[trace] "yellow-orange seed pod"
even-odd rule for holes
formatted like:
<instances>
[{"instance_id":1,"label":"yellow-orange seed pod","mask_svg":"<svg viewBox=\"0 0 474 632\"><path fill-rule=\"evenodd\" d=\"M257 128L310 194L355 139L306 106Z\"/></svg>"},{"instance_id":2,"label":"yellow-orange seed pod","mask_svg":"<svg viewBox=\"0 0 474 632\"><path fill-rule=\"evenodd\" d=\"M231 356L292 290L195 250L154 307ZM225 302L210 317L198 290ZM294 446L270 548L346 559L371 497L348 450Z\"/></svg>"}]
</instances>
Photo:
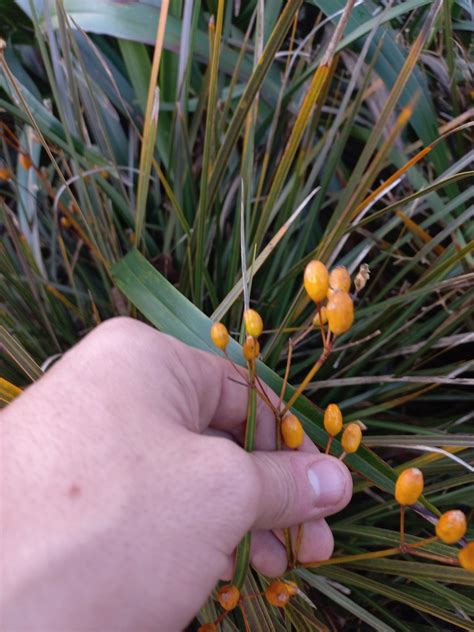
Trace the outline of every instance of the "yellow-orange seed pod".
<instances>
[{"instance_id":1,"label":"yellow-orange seed pod","mask_svg":"<svg viewBox=\"0 0 474 632\"><path fill-rule=\"evenodd\" d=\"M206 623L204 624L198 628L197 632L217 632L217 628L215 624L213 623Z\"/></svg>"},{"instance_id":2,"label":"yellow-orange seed pod","mask_svg":"<svg viewBox=\"0 0 474 632\"><path fill-rule=\"evenodd\" d=\"M286 446L292 449L300 447L304 439L304 430L302 425L296 416L289 412L284 418L281 423L281 433Z\"/></svg>"},{"instance_id":3,"label":"yellow-orange seed pod","mask_svg":"<svg viewBox=\"0 0 474 632\"><path fill-rule=\"evenodd\" d=\"M327 314L329 330L336 335L340 335L351 329L354 319L354 308L352 299L348 293L337 289L330 297L327 306Z\"/></svg>"},{"instance_id":4,"label":"yellow-orange seed pod","mask_svg":"<svg viewBox=\"0 0 474 632\"><path fill-rule=\"evenodd\" d=\"M244 358L248 361L256 360L260 353L260 346L258 341L252 336L247 336L247 337L243 345L243 354Z\"/></svg>"},{"instance_id":5,"label":"yellow-orange seed pod","mask_svg":"<svg viewBox=\"0 0 474 632\"><path fill-rule=\"evenodd\" d=\"M10 180L12 176L12 172L8 168L4 167L6 168L0 168L0 182L3 181L8 181Z\"/></svg>"},{"instance_id":6,"label":"yellow-orange seed pod","mask_svg":"<svg viewBox=\"0 0 474 632\"><path fill-rule=\"evenodd\" d=\"M474 572L474 540L473 542L469 542L466 546L461 549L458 554L458 559L461 566L465 569L469 571Z\"/></svg>"},{"instance_id":7,"label":"yellow-orange seed pod","mask_svg":"<svg viewBox=\"0 0 474 632\"><path fill-rule=\"evenodd\" d=\"M326 431L329 435L333 437L337 436L342 429L343 423L343 419L341 411L337 404L331 403L326 407L324 414L324 427Z\"/></svg>"},{"instance_id":8,"label":"yellow-orange seed pod","mask_svg":"<svg viewBox=\"0 0 474 632\"><path fill-rule=\"evenodd\" d=\"M261 317L257 311L253 309L248 309L244 311L244 320L246 332L248 336L252 336L258 338L262 334L263 328L263 322Z\"/></svg>"},{"instance_id":9,"label":"yellow-orange seed pod","mask_svg":"<svg viewBox=\"0 0 474 632\"><path fill-rule=\"evenodd\" d=\"M345 292L349 292L351 285L351 280L350 275L347 269L343 266L338 266L331 271L329 275L329 285L332 290L341 290Z\"/></svg>"},{"instance_id":10,"label":"yellow-orange seed pod","mask_svg":"<svg viewBox=\"0 0 474 632\"><path fill-rule=\"evenodd\" d=\"M465 515L461 510L451 510L442 514L436 525L436 534L445 544L453 544L459 540L465 535L467 528L467 523Z\"/></svg>"},{"instance_id":11,"label":"yellow-orange seed pod","mask_svg":"<svg viewBox=\"0 0 474 632\"><path fill-rule=\"evenodd\" d=\"M60 221L61 226L66 229L68 229L72 226L71 222L69 218L65 216L61 216Z\"/></svg>"},{"instance_id":12,"label":"yellow-orange seed pod","mask_svg":"<svg viewBox=\"0 0 474 632\"><path fill-rule=\"evenodd\" d=\"M19 162L23 169L28 170L32 167L33 163L32 159L29 155L24 153L20 153L18 158Z\"/></svg>"},{"instance_id":13,"label":"yellow-orange seed pod","mask_svg":"<svg viewBox=\"0 0 474 632\"><path fill-rule=\"evenodd\" d=\"M362 431L360 425L357 423L353 422L348 424L344 430L341 440L343 450L347 453L353 453L357 451L360 445L362 437Z\"/></svg>"},{"instance_id":14,"label":"yellow-orange seed pod","mask_svg":"<svg viewBox=\"0 0 474 632\"><path fill-rule=\"evenodd\" d=\"M327 310L326 306L322 306L320 310L321 315L321 319L320 320L320 315L317 311L313 319L313 324L315 327L319 327L321 321L324 326L327 322Z\"/></svg>"},{"instance_id":15,"label":"yellow-orange seed pod","mask_svg":"<svg viewBox=\"0 0 474 632\"><path fill-rule=\"evenodd\" d=\"M317 260L312 260L307 265L304 272L304 286L307 293L312 300L317 303L320 302L326 298L329 285L329 274L325 264Z\"/></svg>"},{"instance_id":16,"label":"yellow-orange seed pod","mask_svg":"<svg viewBox=\"0 0 474 632\"><path fill-rule=\"evenodd\" d=\"M424 483L422 472L417 468L410 468L403 470L397 479L395 489L395 498L400 505L412 505L417 502L423 491Z\"/></svg>"},{"instance_id":17,"label":"yellow-orange seed pod","mask_svg":"<svg viewBox=\"0 0 474 632\"><path fill-rule=\"evenodd\" d=\"M266 588L265 592L265 596L268 602L272 605L276 607L283 608L288 602L290 598L290 594L286 583L281 581L274 581Z\"/></svg>"},{"instance_id":18,"label":"yellow-orange seed pod","mask_svg":"<svg viewBox=\"0 0 474 632\"><path fill-rule=\"evenodd\" d=\"M239 589L235 586L231 584L228 584L223 586L218 590L217 595L217 599L220 604L224 610L228 611L232 610L236 608L240 600L240 593Z\"/></svg>"},{"instance_id":19,"label":"yellow-orange seed pod","mask_svg":"<svg viewBox=\"0 0 474 632\"><path fill-rule=\"evenodd\" d=\"M223 351L225 350L229 342L229 334L227 329L223 323L218 322L211 325L210 336L212 341L217 347Z\"/></svg>"}]
</instances>

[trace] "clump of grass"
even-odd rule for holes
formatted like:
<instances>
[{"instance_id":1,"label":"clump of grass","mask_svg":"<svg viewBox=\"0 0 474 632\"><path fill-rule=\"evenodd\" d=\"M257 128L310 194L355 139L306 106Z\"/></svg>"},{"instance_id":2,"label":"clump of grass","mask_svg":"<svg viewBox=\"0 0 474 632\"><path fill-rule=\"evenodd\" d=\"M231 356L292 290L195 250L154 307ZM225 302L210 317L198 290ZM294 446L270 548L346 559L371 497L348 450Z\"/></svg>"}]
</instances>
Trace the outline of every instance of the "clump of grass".
<instances>
[{"instance_id":1,"label":"clump of grass","mask_svg":"<svg viewBox=\"0 0 474 632\"><path fill-rule=\"evenodd\" d=\"M61 0L46 17L37 4L22 3L29 17L12 4L2 7L0 98L0 342L2 346L0 397L6 403L98 322L120 313L140 317L195 346L219 353L210 340L210 322L223 321L234 338L239 336L243 309L258 308L266 325L254 376L280 393L312 439L324 451L329 437L323 427L323 410L336 401L346 424L364 422L363 447L344 459L354 472L355 496L349 508L330 523L336 537L335 558L345 556L343 563L291 571L301 590L282 610L268 605L263 594L269 582L255 574L242 571L246 622L234 610L222 621L222 628L351 630L360 625L380 630L471 629L474 612L469 596L473 575L439 560L455 557L455 546L437 542L426 545L427 556L364 557L389 546L400 552L399 505L392 499L398 472L408 467L419 468L425 476L427 501L404 513L404 544L415 549L431 530L432 517L455 507L469 514L474 503L472 417L469 388L472 384L472 229L469 85L469 17L462 2L358 3L290 0L284 6L272 1L239 5L216 3L153 6L149 4L94 3L95 22L87 21L87 5ZM350 289L356 319L328 355L328 314L303 293L302 270L315 258L331 269L343 265L355 281ZM316 358L325 357L301 394L290 384L302 384ZM244 364L240 348L232 338L225 349L233 362ZM202 622L219 618L213 599L202 612ZM252 302L242 299L250 278ZM470 561L469 544L460 559ZM472 519L466 537L472 540Z\"/></svg>"}]
</instances>

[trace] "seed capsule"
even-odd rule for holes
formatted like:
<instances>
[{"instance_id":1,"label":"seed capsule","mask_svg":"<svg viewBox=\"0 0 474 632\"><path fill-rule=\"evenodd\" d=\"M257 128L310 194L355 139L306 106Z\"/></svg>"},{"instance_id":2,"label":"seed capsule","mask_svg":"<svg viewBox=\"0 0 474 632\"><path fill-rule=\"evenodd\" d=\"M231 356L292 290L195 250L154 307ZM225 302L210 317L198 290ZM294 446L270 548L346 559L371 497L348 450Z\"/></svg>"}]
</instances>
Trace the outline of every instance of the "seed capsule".
<instances>
[{"instance_id":1,"label":"seed capsule","mask_svg":"<svg viewBox=\"0 0 474 632\"><path fill-rule=\"evenodd\" d=\"M213 623L208 623L204 624L198 628L197 632L217 632L217 628L215 624Z\"/></svg>"},{"instance_id":2,"label":"seed capsule","mask_svg":"<svg viewBox=\"0 0 474 632\"><path fill-rule=\"evenodd\" d=\"M344 430L341 440L343 450L347 453L353 453L357 451L360 445L362 437L362 432L361 428L358 423L353 422L348 424Z\"/></svg>"},{"instance_id":3,"label":"seed capsule","mask_svg":"<svg viewBox=\"0 0 474 632\"><path fill-rule=\"evenodd\" d=\"M248 309L244 311L244 321L247 335L257 338L262 334L263 328L263 322L261 317L257 311L252 309Z\"/></svg>"},{"instance_id":4,"label":"seed capsule","mask_svg":"<svg viewBox=\"0 0 474 632\"><path fill-rule=\"evenodd\" d=\"M255 360L257 359L260 353L260 346L257 340L252 336L247 336L245 343L243 345L243 354L244 358L248 361Z\"/></svg>"},{"instance_id":5,"label":"seed capsule","mask_svg":"<svg viewBox=\"0 0 474 632\"><path fill-rule=\"evenodd\" d=\"M304 430L301 423L295 415L289 413L283 418L281 425L281 433L286 446L292 449L300 447L304 439Z\"/></svg>"},{"instance_id":6,"label":"seed capsule","mask_svg":"<svg viewBox=\"0 0 474 632\"><path fill-rule=\"evenodd\" d=\"M423 491L424 484L422 472L417 468L409 468L402 471L396 482L395 491L395 498L400 505L412 505L417 502Z\"/></svg>"},{"instance_id":7,"label":"seed capsule","mask_svg":"<svg viewBox=\"0 0 474 632\"><path fill-rule=\"evenodd\" d=\"M321 321L324 326L327 322L327 310L326 306L322 306L320 310L321 315L321 319L320 320L320 315L317 311L313 319L313 324L315 327L319 327Z\"/></svg>"},{"instance_id":8,"label":"seed capsule","mask_svg":"<svg viewBox=\"0 0 474 632\"><path fill-rule=\"evenodd\" d=\"M320 302L326 298L329 285L329 274L325 265L321 261L315 260L311 260L307 265L304 272L304 286L307 293L314 302Z\"/></svg>"},{"instance_id":9,"label":"seed capsule","mask_svg":"<svg viewBox=\"0 0 474 632\"><path fill-rule=\"evenodd\" d=\"M436 534L445 544L453 544L463 537L464 537L467 529L467 523L466 518L463 512L458 510L451 510L442 514L436 525Z\"/></svg>"},{"instance_id":10,"label":"seed capsule","mask_svg":"<svg viewBox=\"0 0 474 632\"><path fill-rule=\"evenodd\" d=\"M351 285L351 280L350 275L347 269L343 266L338 266L331 271L329 275L329 285L332 290L341 290L345 292L349 292Z\"/></svg>"},{"instance_id":11,"label":"seed capsule","mask_svg":"<svg viewBox=\"0 0 474 632\"><path fill-rule=\"evenodd\" d=\"M330 297L327 306L328 329L336 335L340 335L349 330L353 324L354 318L354 308L352 299L348 293L337 289Z\"/></svg>"},{"instance_id":12,"label":"seed capsule","mask_svg":"<svg viewBox=\"0 0 474 632\"><path fill-rule=\"evenodd\" d=\"M228 611L232 610L236 608L240 600L240 593L239 589L235 586L231 584L228 584L223 586L218 590L217 595L217 599L220 604L224 610Z\"/></svg>"},{"instance_id":13,"label":"seed capsule","mask_svg":"<svg viewBox=\"0 0 474 632\"><path fill-rule=\"evenodd\" d=\"M458 559L461 566L465 569L469 571L474 572L474 540L473 542L469 542L466 546L461 549L458 554Z\"/></svg>"},{"instance_id":14,"label":"seed capsule","mask_svg":"<svg viewBox=\"0 0 474 632\"><path fill-rule=\"evenodd\" d=\"M223 323L217 322L211 326L210 334L212 342L220 349L223 351L225 350L229 342L229 334L227 329Z\"/></svg>"},{"instance_id":15,"label":"seed capsule","mask_svg":"<svg viewBox=\"0 0 474 632\"><path fill-rule=\"evenodd\" d=\"M330 436L335 437L341 431L343 423L343 418L340 409L337 404L331 403L326 407L324 414L324 427L326 431Z\"/></svg>"},{"instance_id":16,"label":"seed capsule","mask_svg":"<svg viewBox=\"0 0 474 632\"><path fill-rule=\"evenodd\" d=\"M357 292L363 289L366 285L370 277L370 269L368 264L362 263L360 267L358 272L354 280L354 284Z\"/></svg>"},{"instance_id":17,"label":"seed capsule","mask_svg":"<svg viewBox=\"0 0 474 632\"><path fill-rule=\"evenodd\" d=\"M285 582L279 581L274 581L266 588L265 592L265 596L268 602L272 605L276 607L283 608L288 602L290 598L288 587Z\"/></svg>"},{"instance_id":18,"label":"seed capsule","mask_svg":"<svg viewBox=\"0 0 474 632\"><path fill-rule=\"evenodd\" d=\"M18 158L19 162L23 169L28 170L32 167L33 163L32 159L29 155L24 153L20 153Z\"/></svg>"}]
</instances>

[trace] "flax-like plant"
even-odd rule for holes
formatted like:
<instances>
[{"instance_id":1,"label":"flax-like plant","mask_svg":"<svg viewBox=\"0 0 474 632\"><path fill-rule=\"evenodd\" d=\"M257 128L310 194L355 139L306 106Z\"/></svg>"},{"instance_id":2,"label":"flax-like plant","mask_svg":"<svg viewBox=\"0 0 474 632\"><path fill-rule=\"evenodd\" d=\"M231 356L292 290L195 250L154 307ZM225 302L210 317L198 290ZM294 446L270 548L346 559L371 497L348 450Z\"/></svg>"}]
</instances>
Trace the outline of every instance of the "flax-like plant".
<instances>
[{"instance_id":1,"label":"flax-like plant","mask_svg":"<svg viewBox=\"0 0 474 632\"><path fill-rule=\"evenodd\" d=\"M253 571L248 564L250 535L240 544L233 582L239 592L218 587L190 629L211 623L221 630L474 630L472 555L474 490L472 319L474 299L473 251L471 70L468 64L472 15L466 1L414 0L399 2L332 0L256 0L250 3L69 0L0 0L0 374L0 401L6 406L62 353L102 320L122 313L143 319L189 344L226 357L237 366L250 396L246 449L252 449L256 397L265 398L265 383L282 397L275 413L277 445L297 449L301 425L319 449L344 458L354 477L354 497L349 507L329 522L335 536L335 555L325 563L297 559L302 528L285 532L289 571L275 583ZM422 472L423 495L399 482ZM321 266L328 271L327 286L318 294ZM350 299L355 321L340 309ZM224 609L225 594L237 607ZM252 309L263 317L262 333Z\"/></svg>"}]
</instances>

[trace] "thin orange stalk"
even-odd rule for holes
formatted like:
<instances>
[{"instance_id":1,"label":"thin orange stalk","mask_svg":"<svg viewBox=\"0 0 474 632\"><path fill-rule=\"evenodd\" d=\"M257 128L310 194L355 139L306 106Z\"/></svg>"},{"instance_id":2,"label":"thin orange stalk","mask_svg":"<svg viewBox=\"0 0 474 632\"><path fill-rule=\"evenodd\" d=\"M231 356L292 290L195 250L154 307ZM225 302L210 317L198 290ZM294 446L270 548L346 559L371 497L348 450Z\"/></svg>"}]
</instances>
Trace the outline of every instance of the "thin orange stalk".
<instances>
[{"instance_id":1,"label":"thin orange stalk","mask_svg":"<svg viewBox=\"0 0 474 632\"><path fill-rule=\"evenodd\" d=\"M324 328L324 326L322 322L321 303L319 301L317 304L317 310L319 318L319 322L322 340L323 344L323 348L326 348L327 343Z\"/></svg>"},{"instance_id":2,"label":"thin orange stalk","mask_svg":"<svg viewBox=\"0 0 474 632\"><path fill-rule=\"evenodd\" d=\"M308 373L302 383L301 383L288 402L282 412L282 414L286 413L293 405L304 390L308 384L323 365L329 356L332 347L328 342L328 345L312 368Z\"/></svg>"},{"instance_id":3,"label":"thin orange stalk","mask_svg":"<svg viewBox=\"0 0 474 632\"><path fill-rule=\"evenodd\" d=\"M432 543L438 539L435 535L431 537L427 538L413 544L389 548L373 552L343 556L321 561L305 563L298 565L301 567L308 568L354 562L369 559L374 559L392 556L405 552L411 553L413 549L413 554L421 554L418 549Z\"/></svg>"},{"instance_id":4,"label":"thin orange stalk","mask_svg":"<svg viewBox=\"0 0 474 632\"><path fill-rule=\"evenodd\" d=\"M325 452L325 454L329 454L331 445L332 445L333 437L334 436L330 435L328 441Z\"/></svg>"},{"instance_id":5,"label":"thin orange stalk","mask_svg":"<svg viewBox=\"0 0 474 632\"><path fill-rule=\"evenodd\" d=\"M381 558L396 555L400 553L400 547L392 547L394 548L385 549L378 551L367 553L343 556L321 561L311 562L301 564L298 566L305 568L316 568L321 566L341 564L356 561L371 559Z\"/></svg>"}]
</instances>

